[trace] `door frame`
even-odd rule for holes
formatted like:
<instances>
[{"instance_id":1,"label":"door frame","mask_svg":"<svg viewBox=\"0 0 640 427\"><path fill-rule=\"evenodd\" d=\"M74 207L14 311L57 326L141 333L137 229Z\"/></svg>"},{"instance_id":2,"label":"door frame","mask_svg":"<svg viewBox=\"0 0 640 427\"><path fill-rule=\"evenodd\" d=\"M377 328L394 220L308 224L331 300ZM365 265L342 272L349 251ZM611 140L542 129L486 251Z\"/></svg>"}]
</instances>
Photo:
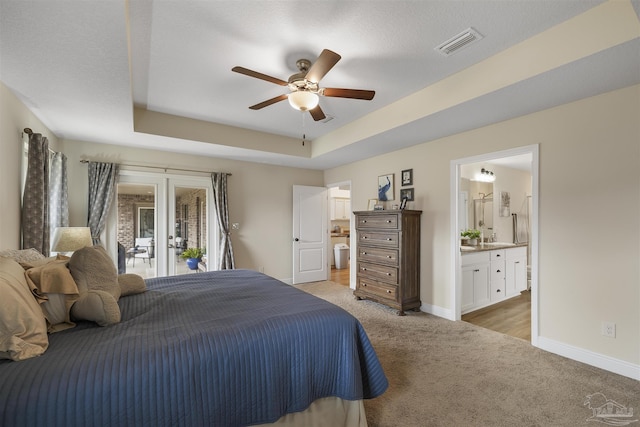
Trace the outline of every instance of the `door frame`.
<instances>
[{"instance_id":1,"label":"door frame","mask_svg":"<svg viewBox=\"0 0 640 427\"><path fill-rule=\"evenodd\" d=\"M539 210L539 143L526 146L464 158L452 160L450 164L450 221L451 275L452 281L450 285L452 306L449 318L457 321L461 320L461 259L458 217L459 201L458 194L460 190L460 169L463 164L473 163L526 154L532 154L532 195L531 232L530 242L531 246L531 258L530 262L531 272L531 344L537 347L539 334L539 315L540 311L538 287L538 270L539 224L538 220Z\"/></svg>"},{"instance_id":2,"label":"door frame","mask_svg":"<svg viewBox=\"0 0 640 427\"><path fill-rule=\"evenodd\" d=\"M202 177L175 175L169 175L167 179L168 194L167 201L167 225L174 231L176 219L175 216L176 207L175 205L176 197L175 193L176 187L183 188L205 189L207 193L206 210L205 208L206 220L206 232L207 244L206 248L207 258L207 269L209 270L211 265L215 265L215 262L218 258L218 252L219 248L217 244L219 235L218 228L213 200L213 189L211 179L207 177ZM177 256L175 250L168 251L167 258L167 272L170 276L176 274L175 268ZM169 243L175 246L175 231L170 240L167 235L167 250Z\"/></svg>"},{"instance_id":3,"label":"door frame","mask_svg":"<svg viewBox=\"0 0 640 427\"><path fill-rule=\"evenodd\" d=\"M176 183L180 186L192 186L196 188L207 188L207 252L211 261L217 259L218 245L216 244L218 236L218 227L215 218L215 210L213 206L213 189L210 177L199 175L185 175L120 169L117 183L132 183L155 186L155 217L156 231L155 242L156 277L168 276L169 272L169 264L175 260L175 250L170 256L168 245L160 242L169 242L168 236L169 218L169 196L175 197L175 193L169 192L170 188L175 188ZM104 233L105 247L115 260L117 260L117 198L112 203ZM164 223L168 227L160 227Z\"/></svg>"},{"instance_id":4,"label":"door frame","mask_svg":"<svg viewBox=\"0 0 640 427\"><path fill-rule=\"evenodd\" d=\"M351 180L347 180L326 185L327 190L334 187L349 186L351 207L349 214L350 240L349 249L349 257L352 262L349 263L349 286L351 289L355 289L356 279L356 271L355 266L357 263L352 260L356 260L356 248L354 235L355 231L355 217L353 214L353 193ZM328 244L328 255L327 260L329 273L331 270L331 252L333 249L331 246L331 240L329 235ZM329 233L331 228L330 207L330 203L328 203L327 226Z\"/></svg>"}]
</instances>

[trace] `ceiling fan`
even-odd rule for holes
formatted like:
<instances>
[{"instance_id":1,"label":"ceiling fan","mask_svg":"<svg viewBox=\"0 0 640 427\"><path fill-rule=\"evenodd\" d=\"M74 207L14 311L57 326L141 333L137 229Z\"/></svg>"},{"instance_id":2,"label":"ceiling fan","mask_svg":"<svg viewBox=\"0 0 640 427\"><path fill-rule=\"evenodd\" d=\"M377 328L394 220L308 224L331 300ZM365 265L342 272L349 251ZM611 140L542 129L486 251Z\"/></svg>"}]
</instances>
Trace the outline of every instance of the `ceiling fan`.
<instances>
[{"instance_id":1,"label":"ceiling fan","mask_svg":"<svg viewBox=\"0 0 640 427\"><path fill-rule=\"evenodd\" d=\"M286 81L239 66L234 67L231 71L260 79L283 86L288 86L291 92L287 94L283 94L249 107L250 109L257 110L287 99L292 107L301 111L309 111L315 121L322 120L326 117L319 104L319 96L346 98L369 100L373 99L375 91L368 90L333 88L323 88L319 86L319 82L342 57L338 54L325 48L313 64L308 59L300 59L295 63L300 72L291 75Z\"/></svg>"}]
</instances>

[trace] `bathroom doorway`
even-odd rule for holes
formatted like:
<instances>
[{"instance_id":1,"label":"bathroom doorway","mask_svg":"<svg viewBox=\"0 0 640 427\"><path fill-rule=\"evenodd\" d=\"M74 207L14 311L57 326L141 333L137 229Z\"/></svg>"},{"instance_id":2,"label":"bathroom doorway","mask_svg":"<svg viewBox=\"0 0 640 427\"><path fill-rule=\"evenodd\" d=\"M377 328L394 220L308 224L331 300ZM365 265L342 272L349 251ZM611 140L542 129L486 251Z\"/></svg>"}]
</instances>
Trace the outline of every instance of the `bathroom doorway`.
<instances>
[{"instance_id":1,"label":"bathroom doorway","mask_svg":"<svg viewBox=\"0 0 640 427\"><path fill-rule=\"evenodd\" d=\"M351 254L352 250L351 246L351 228L353 217L351 203L351 182L343 182L327 186L328 190L329 204L329 229L330 235L328 251L328 258L330 266L330 280L336 283L346 286L350 286L351 282Z\"/></svg>"},{"instance_id":2,"label":"bathroom doorway","mask_svg":"<svg viewBox=\"0 0 640 427\"><path fill-rule=\"evenodd\" d=\"M451 222L453 273L454 281L452 294L454 320L462 320L529 340L536 346L538 332L537 275L537 254L538 240L537 229L538 157L538 145L514 149L456 160L451 162L452 198ZM467 278L463 272L463 257L468 256L473 249L463 245L460 236L462 231L480 227L485 242L504 243L527 247L528 284L525 292L493 304L485 301L469 309L468 299L463 294L463 289L468 289ZM529 334L523 333L523 329L528 329ZM488 245L481 250L492 248ZM485 177L492 173L491 179Z\"/></svg>"}]
</instances>

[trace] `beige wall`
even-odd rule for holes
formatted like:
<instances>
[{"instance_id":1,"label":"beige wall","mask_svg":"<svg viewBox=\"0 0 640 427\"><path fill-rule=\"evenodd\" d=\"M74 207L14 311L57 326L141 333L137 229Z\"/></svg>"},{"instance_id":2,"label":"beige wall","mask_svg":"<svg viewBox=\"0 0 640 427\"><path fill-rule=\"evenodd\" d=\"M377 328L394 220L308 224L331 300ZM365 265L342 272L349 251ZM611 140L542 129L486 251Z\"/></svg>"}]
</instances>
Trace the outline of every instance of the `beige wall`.
<instances>
[{"instance_id":1,"label":"beige wall","mask_svg":"<svg viewBox=\"0 0 640 427\"><path fill-rule=\"evenodd\" d=\"M68 159L70 225L85 225L87 216L87 166L79 161L85 159L132 164L170 165L176 168L227 172L232 174L228 181L230 221L240 223L240 230L231 232L237 268L260 270L277 278L285 280L292 278L292 185L323 186L323 171L288 168L238 161L102 144L65 140L65 149Z\"/></svg>"},{"instance_id":2,"label":"beige wall","mask_svg":"<svg viewBox=\"0 0 640 427\"><path fill-rule=\"evenodd\" d=\"M395 173L397 178L403 169L413 168L415 200L408 208L423 210L422 225L421 295L423 303L446 309L452 309L451 294L450 175L450 162L456 159L534 144L540 146L539 229L539 268L540 336L567 346L582 349L640 366L640 153L640 86L634 86L540 112L325 171L325 183L351 181L353 210L366 210L368 198L376 198L377 175ZM617 323L617 338L602 337L600 328L603 320Z\"/></svg>"},{"instance_id":3,"label":"beige wall","mask_svg":"<svg viewBox=\"0 0 640 427\"><path fill-rule=\"evenodd\" d=\"M43 124L4 84L0 81L0 149L2 153L0 157L0 200L2 204L0 226L0 249L16 249L20 247L21 168L22 160L22 133L24 128L31 128L34 132L39 133L48 138L50 148L56 150L61 148L58 138L49 131Z\"/></svg>"}]
</instances>

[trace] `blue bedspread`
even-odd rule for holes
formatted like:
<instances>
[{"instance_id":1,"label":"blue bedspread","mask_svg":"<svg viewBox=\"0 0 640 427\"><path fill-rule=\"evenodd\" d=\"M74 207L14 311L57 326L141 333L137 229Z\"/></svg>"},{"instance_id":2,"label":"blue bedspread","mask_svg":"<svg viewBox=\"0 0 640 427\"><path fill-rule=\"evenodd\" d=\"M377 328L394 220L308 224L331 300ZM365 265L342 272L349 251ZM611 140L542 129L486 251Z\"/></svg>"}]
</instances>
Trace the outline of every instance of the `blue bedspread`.
<instances>
[{"instance_id":1,"label":"blue bedspread","mask_svg":"<svg viewBox=\"0 0 640 427\"><path fill-rule=\"evenodd\" d=\"M376 397L385 391L388 383L373 349L360 323L341 308L262 274L247 270L235 270L195 274L147 280L147 293L120 298L122 322L108 328L81 321L76 328L50 335L50 346L43 356L19 362L0 361L0 426L241 426L275 421L284 414L304 410L316 399L331 396L352 400Z\"/></svg>"}]
</instances>

